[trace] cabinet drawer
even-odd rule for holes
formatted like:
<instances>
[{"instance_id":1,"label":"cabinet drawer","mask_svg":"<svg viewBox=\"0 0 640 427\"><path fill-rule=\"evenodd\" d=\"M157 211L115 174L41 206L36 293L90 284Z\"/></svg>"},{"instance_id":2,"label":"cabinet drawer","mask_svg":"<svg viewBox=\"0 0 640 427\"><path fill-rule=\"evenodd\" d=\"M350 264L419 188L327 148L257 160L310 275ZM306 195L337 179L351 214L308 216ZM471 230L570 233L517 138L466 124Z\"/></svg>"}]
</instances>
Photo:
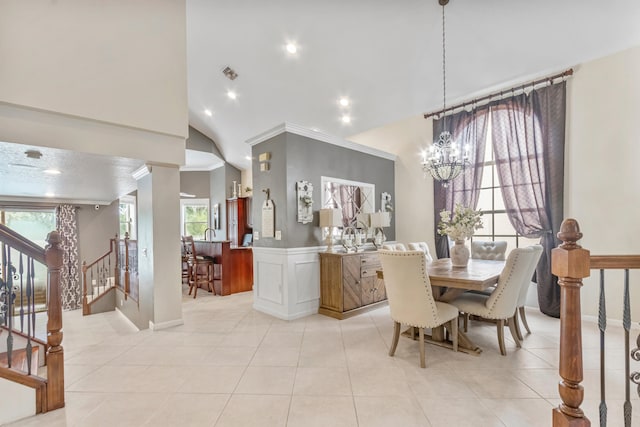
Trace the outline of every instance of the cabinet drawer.
<instances>
[{"instance_id":1,"label":"cabinet drawer","mask_svg":"<svg viewBox=\"0 0 640 427\"><path fill-rule=\"evenodd\" d=\"M369 269L372 267L380 268L380 262L379 258L377 254L364 254L362 255L361 256L361 267L364 269Z\"/></svg>"},{"instance_id":2,"label":"cabinet drawer","mask_svg":"<svg viewBox=\"0 0 640 427\"><path fill-rule=\"evenodd\" d=\"M370 267L361 269L361 277L363 278L368 277L372 277L377 275L377 270L379 270L382 268L379 266L372 266Z\"/></svg>"}]
</instances>

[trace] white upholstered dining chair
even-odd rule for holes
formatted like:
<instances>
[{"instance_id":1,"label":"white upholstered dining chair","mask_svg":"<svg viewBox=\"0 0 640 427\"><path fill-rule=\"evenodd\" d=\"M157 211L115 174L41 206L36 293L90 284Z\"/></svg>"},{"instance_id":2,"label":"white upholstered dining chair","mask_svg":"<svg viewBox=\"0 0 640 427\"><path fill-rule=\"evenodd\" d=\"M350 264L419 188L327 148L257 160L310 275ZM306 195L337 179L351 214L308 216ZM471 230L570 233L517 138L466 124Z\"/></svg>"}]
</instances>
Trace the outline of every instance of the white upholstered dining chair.
<instances>
[{"instance_id":1,"label":"white upholstered dining chair","mask_svg":"<svg viewBox=\"0 0 640 427\"><path fill-rule=\"evenodd\" d=\"M505 260L507 245L507 241L471 241L471 258L475 259L492 260Z\"/></svg>"},{"instance_id":2,"label":"white upholstered dining chair","mask_svg":"<svg viewBox=\"0 0 640 427\"><path fill-rule=\"evenodd\" d=\"M384 274L384 280L391 316L394 322L394 334L389 353L390 357L394 355L399 339L401 324L419 328L420 367L425 368L425 355L424 328L434 328L448 323L449 331L452 337L454 351L457 351L457 341L458 333L457 326L458 310L452 305L434 300L426 265L427 261L423 251L397 251L381 249L378 253Z\"/></svg>"},{"instance_id":3,"label":"white upholstered dining chair","mask_svg":"<svg viewBox=\"0 0 640 427\"><path fill-rule=\"evenodd\" d=\"M430 253L428 245L424 242L411 242L413 243L408 243L408 249L411 250L420 250L424 252L426 256L428 262L432 262L433 258Z\"/></svg>"},{"instance_id":4,"label":"white upholstered dining chair","mask_svg":"<svg viewBox=\"0 0 640 427\"><path fill-rule=\"evenodd\" d=\"M540 256L533 247L512 249L507 258L505 266L501 273L495 290L489 296L467 292L453 300L451 304L457 307L460 312L496 321L499 346L502 355L506 355L504 339L504 326L508 325L513 338L517 346L521 346L516 330L515 321L515 313L521 290L525 282L529 283L535 268L533 261Z\"/></svg>"},{"instance_id":5,"label":"white upholstered dining chair","mask_svg":"<svg viewBox=\"0 0 640 427\"><path fill-rule=\"evenodd\" d=\"M520 340L523 340L523 336L519 324L520 319L528 334L532 334L526 318L525 306L527 295L531 282L531 277L535 271L543 251L543 246L538 244L530 246L535 251L536 255L532 261L530 277L524 282L519 295L517 305L517 309L515 313L515 320L516 332Z\"/></svg>"},{"instance_id":6,"label":"white upholstered dining chair","mask_svg":"<svg viewBox=\"0 0 640 427\"><path fill-rule=\"evenodd\" d=\"M400 243L394 243L396 244L391 243L393 244L384 244L382 247L382 249L392 251L405 251L407 250L404 244Z\"/></svg>"}]
</instances>

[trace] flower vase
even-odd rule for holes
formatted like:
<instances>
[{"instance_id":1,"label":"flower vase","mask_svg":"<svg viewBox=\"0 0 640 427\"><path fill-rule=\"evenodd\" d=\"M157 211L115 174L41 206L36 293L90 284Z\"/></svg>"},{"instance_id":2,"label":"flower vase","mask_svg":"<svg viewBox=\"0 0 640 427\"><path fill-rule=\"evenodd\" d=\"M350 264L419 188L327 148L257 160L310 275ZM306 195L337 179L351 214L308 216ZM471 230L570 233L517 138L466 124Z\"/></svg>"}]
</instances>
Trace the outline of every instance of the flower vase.
<instances>
[{"instance_id":1,"label":"flower vase","mask_svg":"<svg viewBox=\"0 0 640 427\"><path fill-rule=\"evenodd\" d=\"M455 240L455 244L450 248L450 254L451 262L453 267L466 267L468 263L470 256L470 252L465 244L465 240Z\"/></svg>"}]
</instances>

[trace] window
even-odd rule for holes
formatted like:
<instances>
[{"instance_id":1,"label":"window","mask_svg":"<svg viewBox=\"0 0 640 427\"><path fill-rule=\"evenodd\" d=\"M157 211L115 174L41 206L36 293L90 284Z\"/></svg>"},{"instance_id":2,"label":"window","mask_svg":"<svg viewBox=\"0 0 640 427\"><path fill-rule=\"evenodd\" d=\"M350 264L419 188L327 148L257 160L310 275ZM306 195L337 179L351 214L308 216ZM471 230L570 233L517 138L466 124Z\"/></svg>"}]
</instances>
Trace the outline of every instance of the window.
<instances>
[{"instance_id":1,"label":"window","mask_svg":"<svg viewBox=\"0 0 640 427\"><path fill-rule=\"evenodd\" d=\"M491 125L489 121L488 125L483 173L478 201L477 209L482 210L483 228L476 231L471 240L486 240L493 241L498 240L507 241L508 245L507 252L514 248L527 246L539 243L539 239L531 239L523 237L517 233L508 219L503 199L496 167L491 141Z\"/></svg>"},{"instance_id":2,"label":"window","mask_svg":"<svg viewBox=\"0 0 640 427\"><path fill-rule=\"evenodd\" d=\"M204 232L209 226L209 199L194 199L184 200L181 200L181 233L185 236L192 236L196 239L204 239Z\"/></svg>"},{"instance_id":3,"label":"window","mask_svg":"<svg viewBox=\"0 0 640 427\"><path fill-rule=\"evenodd\" d=\"M119 207L119 223L120 237L124 238L126 233L128 233L130 239L135 240L137 235L136 218L136 198L133 196L124 196L120 198Z\"/></svg>"}]
</instances>

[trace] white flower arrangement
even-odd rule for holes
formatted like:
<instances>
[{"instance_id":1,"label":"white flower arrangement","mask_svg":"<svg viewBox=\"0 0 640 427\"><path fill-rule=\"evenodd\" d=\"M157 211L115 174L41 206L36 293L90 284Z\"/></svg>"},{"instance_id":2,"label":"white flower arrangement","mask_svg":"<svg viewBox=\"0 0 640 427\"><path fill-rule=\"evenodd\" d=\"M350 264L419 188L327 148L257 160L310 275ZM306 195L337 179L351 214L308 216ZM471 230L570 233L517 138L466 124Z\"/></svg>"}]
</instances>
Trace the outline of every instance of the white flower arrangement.
<instances>
[{"instance_id":1,"label":"white flower arrangement","mask_svg":"<svg viewBox=\"0 0 640 427\"><path fill-rule=\"evenodd\" d=\"M456 204L453 211L453 215L447 210L440 211L440 222L438 225L438 234L443 235L447 235L454 240L462 240L471 238L476 230L483 228L482 219L482 212L465 207L460 204Z\"/></svg>"}]
</instances>

